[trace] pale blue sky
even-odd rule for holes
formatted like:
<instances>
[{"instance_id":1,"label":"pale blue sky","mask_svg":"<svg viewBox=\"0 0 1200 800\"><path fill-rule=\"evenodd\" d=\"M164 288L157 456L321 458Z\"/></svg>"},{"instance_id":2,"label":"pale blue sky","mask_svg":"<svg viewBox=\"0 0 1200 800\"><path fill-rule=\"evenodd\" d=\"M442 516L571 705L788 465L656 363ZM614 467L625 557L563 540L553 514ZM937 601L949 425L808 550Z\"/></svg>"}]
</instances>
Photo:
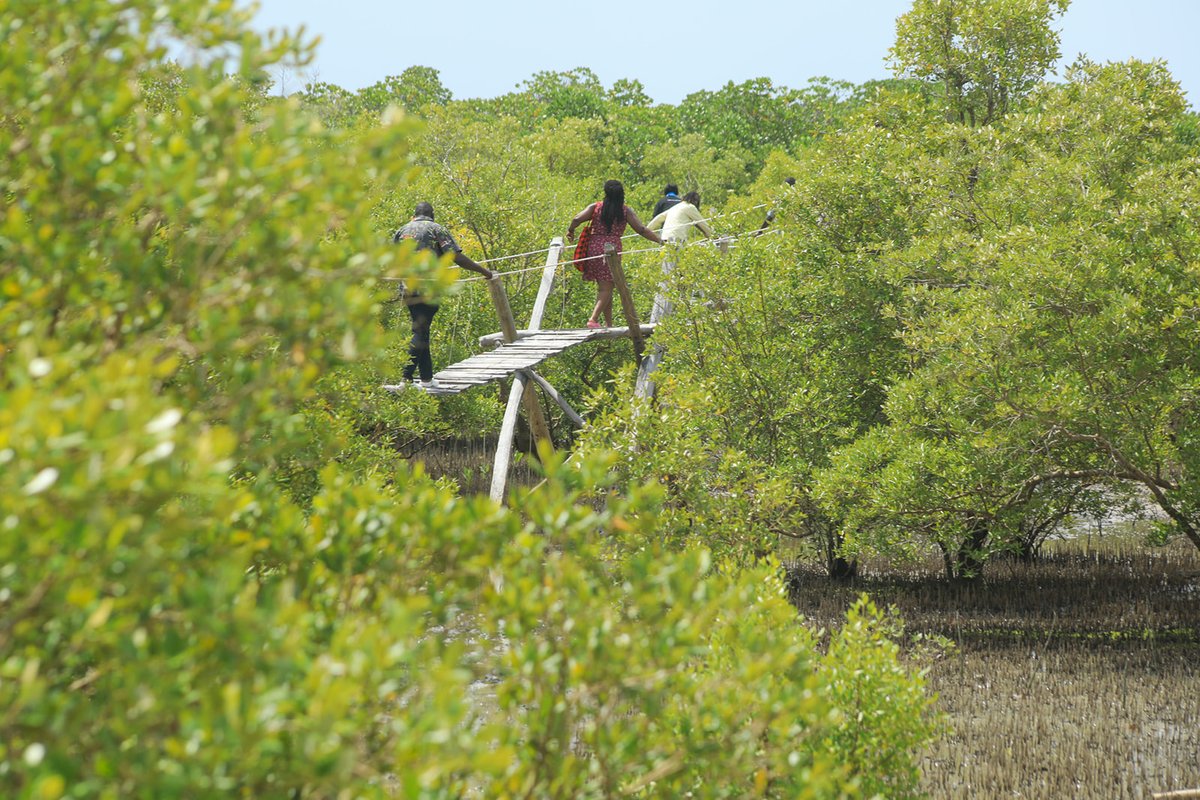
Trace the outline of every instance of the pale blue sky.
<instances>
[{"instance_id":1,"label":"pale blue sky","mask_svg":"<svg viewBox=\"0 0 1200 800\"><path fill-rule=\"evenodd\" d=\"M295 91L312 77L354 90L415 65L433 66L457 99L503 95L537 71L589 66L608 87L618 78L637 78L656 102L676 103L689 93L763 75L790 87L804 86L811 77L822 75L856 82L889 76L884 57L894 38L894 19L910 8L910 0L801 0L739 3L728 0L674 0L670 3L611 0L607 2L446 0L418 3L411 0L261 0L256 23L260 29L305 26L308 33L322 37L317 59L306 75L282 74L283 90ZM1200 0L1075 0L1061 22L1063 55L1067 63L1083 52L1096 61L1163 58L1195 107L1200 91Z\"/></svg>"}]
</instances>

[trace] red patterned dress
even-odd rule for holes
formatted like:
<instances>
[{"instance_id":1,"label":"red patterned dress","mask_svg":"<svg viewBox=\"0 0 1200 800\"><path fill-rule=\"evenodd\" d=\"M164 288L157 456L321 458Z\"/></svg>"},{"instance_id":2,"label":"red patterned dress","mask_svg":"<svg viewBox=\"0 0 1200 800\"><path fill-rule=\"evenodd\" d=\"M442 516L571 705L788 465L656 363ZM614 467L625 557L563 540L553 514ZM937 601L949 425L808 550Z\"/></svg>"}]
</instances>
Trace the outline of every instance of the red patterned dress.
<instances>
[{"instance_id":1,"label":"red patterned dress","mask_svg":"<svg viewBox=\"0 0 1200 800\"><path fill-rule=\"evenodd\" d=\"M582 276L585 281L613 281L613 276L604 257L604 247L607 242L615 246L617 254L621 254L621 238L626 228L626 218L631 212L627 205L623 206L622 214L610 231L606 229L601 218L602 202L595 204L591 223L591 231L585 258Z\"/></svg>"}]
</instances>

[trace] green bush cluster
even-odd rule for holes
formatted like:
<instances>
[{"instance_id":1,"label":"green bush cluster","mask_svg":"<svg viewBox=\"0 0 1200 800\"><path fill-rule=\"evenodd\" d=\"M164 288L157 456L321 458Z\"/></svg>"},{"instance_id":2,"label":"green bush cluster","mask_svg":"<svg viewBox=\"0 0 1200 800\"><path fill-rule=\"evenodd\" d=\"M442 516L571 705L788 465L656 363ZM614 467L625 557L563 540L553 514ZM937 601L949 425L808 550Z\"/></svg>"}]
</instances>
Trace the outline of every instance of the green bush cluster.
<instances>
[{"instance_id":1,"label":"green bush cluster","mask_svg":"<svg viewBox=\"0 0 1200 800\"><path fill-rule=\"evenodd\" d=\"M421 409L382 401L375 388L398 337L379 322L396 276L446 288L451 274L390 248L373 215L411 175L405 155L418 128L390 116L368 130L330 130L295 102L265 97L263 70L308 51L287 36L268 45L247 30L247 13L227 0L84 0L70 5L14 0L0 16L0 87L3 91L0 246L0 753L0 795L17 798L392 797L846 797L912 794L915 754L933 732L923 680L888 643L892 629L865 603L825 652L788 604L774 563L739 570L702 547L662 545L660 489L614 485L613 456L597 453L568 465L545 453L547 481L512 510L482 498L464 498L402 464L368 423L396 426ZM184 67L165 60L182 51L196 59Z\"/></svg>"},{"instance_id":2,"label":"green bush cluster","mask_svg":"<svg viewBox=\"0 0 1200 800\"><path fill-rule=\"evenodd\" d=\"M778 209L771 235L743 240L728 258L698 247L681 259L670 288L678 310L654 335L669 352L659 372L659 407L646 417L612 414L590 431L585 445L640 453L624 469L625 480L663 479L667 492L665 523L674 539L713 541L712 529L746 528L732 545L753 551L773 541L810 543L835 574L859 554L901 557L941 554L949 578L973 578L999 552L1031 557L1048 531L1082 517L1134 511L1161 518L1155 542L1183 536L1199 548L1197 425L1197 235L1189 221L1196 205L1196 116L1161 62L1074 63L1060 84L1042 81L1059 50L1053 23L1066 3L919 2L898 22L893 58L901 76L923 82L922 93L898 85L879 91L803 152L772 154L746 200Z\"/></svg>"}]
</instances>

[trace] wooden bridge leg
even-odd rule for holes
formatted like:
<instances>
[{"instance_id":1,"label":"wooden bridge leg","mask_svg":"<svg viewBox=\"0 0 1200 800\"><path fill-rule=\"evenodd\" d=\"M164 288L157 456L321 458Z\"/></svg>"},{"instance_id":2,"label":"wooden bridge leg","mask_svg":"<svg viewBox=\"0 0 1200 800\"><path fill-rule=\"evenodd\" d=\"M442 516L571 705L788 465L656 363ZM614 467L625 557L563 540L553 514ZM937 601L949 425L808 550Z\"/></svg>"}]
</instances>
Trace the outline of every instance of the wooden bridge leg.
<instances>
[{"instance_id":1,"label":"wooden bridge leg","mask_svg":"<svg viewBox=\"0 0 1200 800\"><path fill-rule=\"evenodd\" d=\"M516 341L518 335L512 310L500 276L493 276L487 283L488 287L498 318L502 333L506 342Z\"/></svg>"},{"instance_id":2,"label":"wooden bridge leg","mask_svg":"<svg viewBox=\"0 0 1200 800\"><path fill-rule=\"evenodd\" d=\"M622 309L633 343L635 354L635 360L640 362L645 348L645 344L635 307L620 260L616 253L614 244L605 244L604 249L605 258L614 279L614 284L620 298Z\"/></svg>"},{"instance_id":3,"label":"wooden bridge leg","mask_svg":"<svg viewBox=\"0 0 1200 800\"><path fill-rule=\"evenodd\" d=\"M556 402L567 416L578 429L584 426L584 420L569 404L551 384L530 368L529 370L521 370L521 373L526 375L540 387L546 395Z\"/></svg>"},{"instance_id":4,"label":"wooden bridge leg","mask_svg":"<svg viewBox=\"0 0 1200 800\"><path fill-rule=\"evenodd\" d=\"M514 317L500 277L494 277L487 282L506 342L515 342L518 336ZM549 426L532 385L527 380L523 382L525 387L523 398L530 429L535 442L545 441L552 444Z\"/></svg>"},{"instance_id":5,"label":"wooden bridge leg","mask_svg":"<svg viewBox=\"0 0 1200 800\"><path fill-rule=\"evenodd\" d=\"M490 494L491 498L497 502L503 502L506 488L509 466L512 455L513 440L521 401L527 387L527 379L520 373L516 373L512 387L511 387L495 456Z\"/></svg>"},{"instance_id":6,"label":"wooden bridge leg","mask_svg":"<svg viewBox=\"0 0 1200 800\"><path fill-rule=\"evenodd\" d=\"M535 444L535 451L538 444L545 442L553 449L553 441L548 423L534 387L533 383L526 379L523 395L523 403L530 428Z\"/></svg>"},{"instance_id":7,"label":"wooden bridge leg","mask_svg":"<svg viewBox=\"0 0 1200 800\"><path fill-rule=\"evenodd\" d=\"M496 502L502 502L504 498L515 430L520 404L524 404L535 446L543 441L553 444L548 423L529 376L517 371L509 396L495 457L490 495ZM517 331L514 317L501 279L497 276L487 282L505 341L512 342L517 341ZM551 244L545 275L531 323L531 328L540 327L540 317L545 305L545 297L548 293L562 240L556 238Z\"/></svg>"},{"instance_id":8,"label":"wooden bridge leg","mask_svg":"<svg viewBox=\"0 0 1200 800\"><path fill-rule=\"evenodd\" d=\"M661 362L665 351L656 339L650 354L641 361L635 386L635 397L645 399L654 397L656 388L651 375ZM657 323L672 314L673 304L668 295L667 281L675 266L675 262L668 258L664 260L662 268L663 278L655 298L650 317L650 323Z\"/></svg>"}]
</instances>

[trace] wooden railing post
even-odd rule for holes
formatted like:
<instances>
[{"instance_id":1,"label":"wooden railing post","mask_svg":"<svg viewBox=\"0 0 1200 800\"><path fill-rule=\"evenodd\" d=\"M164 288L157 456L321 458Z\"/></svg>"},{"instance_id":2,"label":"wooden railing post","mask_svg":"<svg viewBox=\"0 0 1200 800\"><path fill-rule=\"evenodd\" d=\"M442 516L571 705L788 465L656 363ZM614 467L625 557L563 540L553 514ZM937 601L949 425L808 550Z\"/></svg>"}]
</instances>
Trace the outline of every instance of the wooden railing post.
<instances>
[{"instance_id":1,"label":"wooden railing post","mask_svg":"<svg viewBox=\"0 0 1200 800\"><path fill-rule=\"evenodd\" d=\"M511 342L517 340L517 329L513 314L502 280L501 276L494 276L486 282L496 311L505 342Z\"/></svg>"},{"instance_id":2,"label":"wooden railing post","mask_svg":"<svg viewBox=\"0 0 1200 800\"><path fill-rule=\"evenodd\" d=\"M523 372L518 372L514 376L499 437L493 470L490 496L497 502L503 502L506 486L519 400L525 407L535 439L551 442L549 429L529 376ZM550 244L542 280L531 317L530 328L535 330L539 328L553 282L563 244L562 237L555 237ZM488 284L499 317L503 336L506 342L516 341L518 335L510 305L503 287L497 277Z\"/></svg>"},{"instance_id":3,"label":"wooden railing post","mask_svg":"<svg viewBox=\"0 0 1200 800\"><path fill-rule=\"evenodd\" d=\"M651 310L650 322L655 325L672 314L673 305L668 292L668 281L675 267L676 250L672 249L667 253L662 266L662 279ZM661 362L665 351L656 339L650 354L640 364L635 386L635 396L639 398L653 398L656 388L651 375Z\"/></svg>"},{"instance_id":4,"label":"wooden railing post","mask_svg":"<svg viewBox=\"0 0 1200 800\"><path fill-rule=\"evenodd\" d=\"M531 382L517 379L521 386L523 403L535 443L543 441L552 443L549 426ZM515 342L518 336L515 320L501 278L497 276L487 281L489 289L499 320L500 326L506 342Z\"/></svg>"},{"instance_id":5,"label":"wooden railing post","mask_svg":"<svg viewBox=\"0 0 1200 800\"><path fill-rule=\"evenodd\" d=\"M629 329L635 353L635 359L640 362L645 348L645 344L635 307L620 260L614 245L606 243L604 247L604 256L612 274L615 288L620 298L623 314Z\"/></svg>"}]
</instances>

